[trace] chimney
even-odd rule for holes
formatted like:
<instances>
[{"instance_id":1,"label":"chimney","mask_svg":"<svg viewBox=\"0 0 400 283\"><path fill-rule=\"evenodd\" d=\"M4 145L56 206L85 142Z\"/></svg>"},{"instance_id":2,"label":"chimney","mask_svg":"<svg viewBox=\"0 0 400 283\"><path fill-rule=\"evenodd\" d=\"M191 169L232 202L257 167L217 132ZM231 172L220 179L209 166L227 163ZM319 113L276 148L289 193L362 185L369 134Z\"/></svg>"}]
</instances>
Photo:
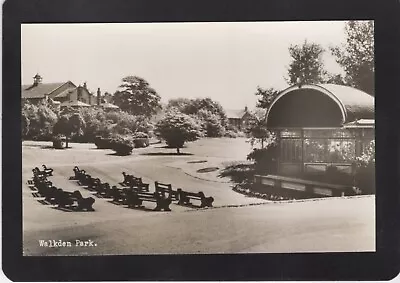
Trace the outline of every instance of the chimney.
<instances>
[{"instance_id":1,"label":"chimney","mask_svg":"<svg viewBox=\"0 0 400 283\"><path fill-rule=\"evenodd\" d=\"M100 88L98 88L97 93L97 105L100 106L101 102L101 93Z\"/></svg>"},{"instance_id":2,"label":"chimney","mask_svg":"<svg viewBox=\"0 0 400 283\"><path fill-rule=\"evenodd\" d=\"M244 110L246 111L244 112L248 112L248 107L246 105Z\"/></svg>"},{"instance_id":3,"label":"chimney","mask_svg":"<svg viewBox=\"0 0 400 283\"><path fill-rule=\"evenodd\" d=\"M36 86L42 82L42 78L38 73L33 77L34 81L33 85Z\"/></svg>"},{"instance_id":4,"label":"chimney","mask_svg":"<svg viewBox=\"0 0 400 283\"><path fill-rule=\"evenodd\" d=\"M80 84L77 89L77 100L80 101L82 100L82 87Z\"/></svg>"},{"instance_id":5,"label":"chimney","mask_svg":"<svg viewBox=\"0 0 400 283\"><path fill-rule=\"evenodd\" d=\"M88 83L84 82L83 86L86 90L87 88L87 84Z\"/></svg>"}]
</instances>

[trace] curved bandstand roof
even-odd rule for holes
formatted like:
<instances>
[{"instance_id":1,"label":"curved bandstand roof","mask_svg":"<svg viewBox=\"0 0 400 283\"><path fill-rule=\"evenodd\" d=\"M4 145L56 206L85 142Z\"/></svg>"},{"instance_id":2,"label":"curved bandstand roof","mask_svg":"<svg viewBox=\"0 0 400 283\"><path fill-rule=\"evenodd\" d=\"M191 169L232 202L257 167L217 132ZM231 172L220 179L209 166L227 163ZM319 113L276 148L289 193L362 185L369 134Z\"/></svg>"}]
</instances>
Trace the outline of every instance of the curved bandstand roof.
<instances>
[{"instance_id":1,"label":"curved bandstand roof","mask_svg":"<svg viewBox=\"0 0 400 283\"><path fill-rule=\"evenodd\" d=\"M351 122L361 119L374 119L374 97L360 90L347 86L331 84L309 84L311 85L293 86L282 91L272 103L267 113L267 126L271 128L292 127L341 127L345 124Z\"/></svg>"}]
</instances>

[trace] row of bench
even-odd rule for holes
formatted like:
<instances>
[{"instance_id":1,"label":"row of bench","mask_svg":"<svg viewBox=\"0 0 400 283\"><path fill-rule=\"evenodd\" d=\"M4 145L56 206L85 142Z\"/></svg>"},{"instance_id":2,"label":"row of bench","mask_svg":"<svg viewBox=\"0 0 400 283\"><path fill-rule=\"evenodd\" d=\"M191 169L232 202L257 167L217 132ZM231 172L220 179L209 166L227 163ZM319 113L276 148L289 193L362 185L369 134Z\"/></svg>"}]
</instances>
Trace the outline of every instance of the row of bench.
<instances>
[{"instance_id":1,"label":"row of bench","mask_svg":"<svg viewBox=\"0 0 400 283\"><path fill-rule=\"evenodd\" d=\"M44 169L42 172L37 166L32 170L33 174L33 179L28 181L28 185L32 188L36 188L38 194L43 197L45 201L51 204L56 205L61 208L69 208L76 207L77 210L82 210L93 211L93 206L95 199L91 197L84 198L79 190L72 192L64 191L63 189L55 187L52 182L47 179L48 176L52 176L53 170L54 169L48 168L44 165L42 165Z\"/></svg>"},{"instance_id":2,"label":"row of bench","mask_svg":"<svg viewBox=\"0 0 400 283\"><path fill-rule=\"evenodd\" d=\"M80 185L87 186L88 189L96 191L101 197L113 198L114 202L125 204L131 207L136 207L141 206L144 201L149 202L155 202L156 206L155 210L159 211L161 210L170 211L169 205L170 205L172 201L178 201L178 204L183 205L191 205L191 200L200 200L200 207L211 207L214 200L212 197L205 197L203 192L196 193L185 191L179 188L177 190L173 190L171 184L166 184L158 182L155 182L155 191L150 193L149 184L143 182L141 178L122 172L124 179L120 184L122 185L121 189L116 186L109 187L111 186L107 183L102 183L99 178L94 178L84 170L81 170L75 165L73 179L77 180Z\"/></svg>"}]
</instances>

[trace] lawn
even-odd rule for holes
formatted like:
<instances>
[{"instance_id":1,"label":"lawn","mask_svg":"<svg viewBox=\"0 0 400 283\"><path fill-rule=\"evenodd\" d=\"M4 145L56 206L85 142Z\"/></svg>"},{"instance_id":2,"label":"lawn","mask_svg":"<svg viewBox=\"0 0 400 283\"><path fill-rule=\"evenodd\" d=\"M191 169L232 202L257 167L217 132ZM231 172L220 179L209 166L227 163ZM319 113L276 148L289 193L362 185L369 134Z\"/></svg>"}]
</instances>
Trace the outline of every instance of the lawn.
<instances>
[{"instance_id":1,"label":"lawn","mask_svg":"<svg viewBox=\"0 0 400 283\"><path fill-rule=\"evenodd\" d=\"M97 150L93 144L71 144L72 148L64 150L54 150L49 147L50 143L25 141L23 145L23 211L24 255L78 255L121 254L185 253L264 252L337 251L370 251L375 249L375 229L374 196L289 203L274 203L242 195L233 191L228 180L217 177L218 171L199 173L205 168L220 167L226 163L244 159L252 147L243 139L224 139L203 139L189 144L181 151L187 155L172 155L176 150L167 148L162 144L156 144L144 149L135 149L131 156L115 156L111 150ZM153 181L159 181L172 184L174 188L180 187L194 192L203 191L205 195L214 197L214 209L197 209L171 204L172 212L155 212L128 208L110 203L106 199L96 198L93 212L64 212L39 203L25 184L30 177L32 167L46 164L54 169L54 176L50 178L56 186L71 191L79 189L84 196L90 196L91 192L79 186L73 181L67 180L72 174L73 165L77 165L91 174L113 184L122 181L122 170L143 177L144 181L151 183L151 190L154 190ZM52 240L64 241L89 240L96 242L97 247L40 247L39 240ZM144 203L151 209L153 204Z\"/></svg>"}]
</instances>

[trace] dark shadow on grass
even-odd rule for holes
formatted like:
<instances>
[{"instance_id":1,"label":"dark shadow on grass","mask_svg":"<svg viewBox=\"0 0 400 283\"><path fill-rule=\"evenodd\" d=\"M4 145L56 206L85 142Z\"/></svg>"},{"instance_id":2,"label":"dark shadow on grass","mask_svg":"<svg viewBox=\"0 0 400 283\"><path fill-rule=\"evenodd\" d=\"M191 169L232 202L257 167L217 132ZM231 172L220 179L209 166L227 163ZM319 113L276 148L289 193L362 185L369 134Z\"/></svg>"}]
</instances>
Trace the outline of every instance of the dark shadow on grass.
<instances>
[{"instance_id":1,"label":"dark shadow on grass","mask_svg":"<svg viewBox=\"0 0 400 283\"><path fill-rule=\"evenodd\" d=\"M77 206L73 206L66 208L68 207L61 207L56 206L52 207L52 209L59 210L65 212L92 212L96 210L92 208L91 210L78 210L78 207Z\"/></svg>"},{"instance_id":2,"label":"dark shadow on grass","mask_svg":"<svg viewBox=\"0 0 400 283\"><path fill-rule=\"evenodd\" d=\"M196 160L192 161L188 161L187 163L192 164L202 163L206 163L208 161L206 160Z\"/></svg>"},{"instance_id":3,"label":"dark shadow on grass","mask_svg":"<svg viewBox=\"0 0 400 283\"><path fill-rule=\"evenodd\" d=\"M195 172L200 173L206 173L213 172L219 170L219 167L209 167L205 168L199 169Z\"/></svg>"},{"instance_id":4,"label":"dark shadow on grass","mask_svg":"<svg viewBox=\"0 0 400 283\"><path fill-rule=\"evenodd\" d=\"M190 153L179 153L179 154L175 152L154 152L150 153L143 153L139 155L154 156L190 156L194 154Z\"/></svg>"},{"instance_id":5,"label":"dark shadow on grass","mask_svg":"<svg viewBox=\"0 0 400 283\"><path fill-rule=\"evenodd\" d=\"M106 155L114 156L118 156L122 157L127 156L132 156L132 154L127 154L125 155L119 154L115 152L113 153L107 153Z\"/></svg>"},{"instance_id":6,"label":"dark shadow on grass","mask_svg":"<svg viewBox=\"0 0 400 283\"><path fill-rule=\"evenodd\" d=\"M130 209L133 210L150 211L152 212L155 210L146 207L142 205L141 206L133 207L125 206L124 208Z\"/></svg>"},{"instance_id":7,"label":"dark shadow on grass","mask_svg":"<svg viewBox=\"0 0 400 283\"><path fill-rule=\"evenodd\" d=\"M163 146L155 146L152 148L156 148L171 149L176 149L176 147L171 147L167 145ZM187 146L185 145L181 148L187 148Z\"/></svg>"}]
</instances>

